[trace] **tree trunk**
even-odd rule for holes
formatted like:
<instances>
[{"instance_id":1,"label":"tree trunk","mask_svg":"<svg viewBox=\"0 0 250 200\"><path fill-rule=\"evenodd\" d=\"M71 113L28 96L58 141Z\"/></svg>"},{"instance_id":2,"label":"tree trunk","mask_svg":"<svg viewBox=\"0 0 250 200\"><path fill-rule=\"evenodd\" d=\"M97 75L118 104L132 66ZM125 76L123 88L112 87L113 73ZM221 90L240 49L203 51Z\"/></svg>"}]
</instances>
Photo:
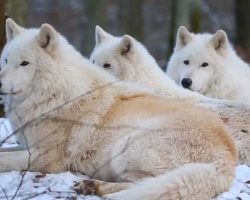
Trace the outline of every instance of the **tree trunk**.
<instances>
[{"instance_id":1,"label":"tree trunk","mask_svg":"<svg viewBox=\"0 0 250 200\"><path fill-rule=\"evenodd\" d=\"M125 0L121 0L119 1L121 13L121 21L122 31L124 34L128 34L134 37L140 41L143 42L144 38L144 32L143 13L143 8L144 0L129 0L123 1Z\"/></svg>"},{"instance_id":2,"label":"tree trunk","mask_svg":"<svg viewBox=\"0 0 250 200\"><path fill-rule=\"evenodd\" d=\"M5 43L5 8L4 1L2 0L0 0L0 54Z\"/></svg>"},{"instance_id":3,"label":"tree trunk","mask_svg":"<svg viewBox=\"0 0 250 200\"><path fill-rule=\"evenodd\" d=\"M4 0L0 0L0 54L2 50L5 43L5 9ZM4 109L2 104L0 104L0 117L3 117L4 115Z\"/></svg>"},{"instance_id":4,"label":"tree trunk","mask_svg":"<svg viewBox=\"0 0 250 200\"><path fill-rule=\"evenodd\" d=\"M5 10L4 1L2 0L0 0L0 54L2 51L3 47L5 43Z\"/></svg>"},{"instance_id":5,"label":"tree trunk","mask_svg":"<svg viewBox=\"0 0 250 200\"><path fill-rule=\"evenodd\" d=\"M200 31L201 21L201 4L200 0L171 0L172 8L172 12L171 17L172 17L169 29L169 39L168 37L169 48L167 54L167 60L168 60L172 53L175 45L175 41L177 32L179 26L183 26L188 27L189 31L196 32Z\"/></svg>"},{"instance_id":6,"label":"tree trunk","mask_svg":"<svg viewBox=\"0 0 250 200\"><path fill-rule=\"evenodd\" d=\"M87 26L85 30L83 30L84 35L84 39L83 50L84 55L89 55L93 49L95 42L95 26L98 25L105 29L106 28L107 18L107 12L106 7L107 1L105 0L88 0L86 1L86 5L87 9L86 10L88 18L88 22Z\"/></svg>"},{"instance_id":7,"label":"tree trunk","mask_svg":"<svg viewBox=\"0 0 250 200\"><path fill-rule=\"evenodd\" d=\"M27 20L28 20L29 6L29 0L6 0L5 8L6 10L7 15L12 18L18 23L23 26L27 26L28 25Z\"/></svg>"},{"instance_id":8,"label":"tree trunk","mask_svg":"<svg viewBox=\"0 0 250 200\"><path fill-rule=\"evenodd\" d=\"M24 26L27 25L28 14L29 8L29 0L21 0L23 1L15 0L0 0L0 53L6 41L5 32L5 20L7 16L4 15L6 14L12 18L19 23L19 24ZM0 104L0 117L3 117L4 115L4 110L3 105Z\"/></svg>"},{"instance_id":9,"label":"tree trunk","mask_svg":"<svg viewBox=\"0 0 250 200\"><path fill-rule=\"evenodd\" d=\"M250 1L248 0L235 0L236 28L236 48L238 51L240 55L245 61L250 62L250 28L249 24L250 20L250 11L249 13L250 7Z\"/></svg>"}]
</instances>

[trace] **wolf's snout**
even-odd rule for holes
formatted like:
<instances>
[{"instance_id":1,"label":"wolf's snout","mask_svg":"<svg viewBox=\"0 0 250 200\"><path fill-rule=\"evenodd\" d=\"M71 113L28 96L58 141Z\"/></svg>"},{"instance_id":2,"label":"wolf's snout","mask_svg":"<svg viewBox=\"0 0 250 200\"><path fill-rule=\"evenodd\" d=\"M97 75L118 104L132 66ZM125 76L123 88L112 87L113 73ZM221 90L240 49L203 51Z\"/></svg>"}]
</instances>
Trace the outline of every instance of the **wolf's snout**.
<instances>
[{"instance_id":1,"label":"wolf's snout","mask_svg":"<svg viewBox=\"0 0 250 200\"><path fill-rule=\"evenodd\" d=\"M189 78L183 78L181 82L182 86L185 88L189 88L192 84L192 80Z\"/></svg>"}]
</instances>

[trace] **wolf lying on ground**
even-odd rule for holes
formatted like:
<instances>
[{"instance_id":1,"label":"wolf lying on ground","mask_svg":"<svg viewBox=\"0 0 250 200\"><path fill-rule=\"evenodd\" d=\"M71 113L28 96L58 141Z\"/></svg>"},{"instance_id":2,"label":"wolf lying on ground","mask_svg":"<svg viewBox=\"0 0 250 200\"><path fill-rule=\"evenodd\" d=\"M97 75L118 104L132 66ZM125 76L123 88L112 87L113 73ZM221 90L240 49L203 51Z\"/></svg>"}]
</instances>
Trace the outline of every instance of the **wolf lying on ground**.
<instances>
[{"instance_id":1,"label":"wolf lying on ground","mask_svg":"<svg viewBox=\"0 0 250 200\"><path fill-rule=\"evenodd\" d=\"M96 29L96 45L89 59L101 68L102 68L119 78L128 81L135 82L153 89L155 93L167 98L168 99L188 100L219 114L227 127L233 135L239 148L239 162L250 165L250 105L235 101L220 100L208 98L180 87L174 84L159 67L156 63L155 59L152 57L143 45L130 36L126 35L122 37L115 37L97 26Z\"/></svg>"},{"instance_id":2,"label":"wolf lying on ground","mask_svg":"<svg viewBox=\"0 0 250 200\"><path fill-rule=\"evenodd\" d=\"M249 88L250 82L250 66L241 59L236 53L227 39L227 35L223 30L219 30L213 35L208 33L200 34L194 34L189 32L186 28L182 26L178 30L175 49L168 63L167 69L167 73L175 82L183 87L200 93L207 96L221 99L240 100L250 103L250 92Z\"/></svg>"},{"instance_id":3,"label":"wolf lying on ground","mask_svg":"<svg viewBox=\"0 0 250 200\"><path fill-rule=\"evenodd\" d=\"M235 175L235 168L237 161L237 150L232 138L217 115L201 108L187 103L172 101L156 96L138 86L119 81L84 58L59 34L49 24L43 24L40 29L25 29L19 26L11 19L7 19L6 24L7 43L1 57L1 63L2 69L0 73L1 88L0 92L7 106L7 116L15 128L19 127L19 134L25 135L28 151L0 153L0 171L28 169L33 171L56 172L68 170L80 171L91 177L105 181L118 182L114 183L95 181L98 193L110 199L123 200L187 199L192 200L207 200L229 189Z\"/></svg>"}]
</instances>

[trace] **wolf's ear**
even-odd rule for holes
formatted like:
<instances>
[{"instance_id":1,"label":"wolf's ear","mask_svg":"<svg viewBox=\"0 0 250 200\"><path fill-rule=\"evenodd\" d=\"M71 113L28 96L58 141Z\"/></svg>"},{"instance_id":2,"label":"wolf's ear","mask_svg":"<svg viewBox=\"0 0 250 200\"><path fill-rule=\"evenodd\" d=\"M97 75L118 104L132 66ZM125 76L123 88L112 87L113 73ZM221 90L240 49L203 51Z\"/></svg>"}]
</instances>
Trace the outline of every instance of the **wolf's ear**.
<instances>
[{"instance_id":1,"label":"wolf's ear","mask_svg":"<svg viewBox=\"0 0 250 200\"><path fill-rule=\"evenodd\" d=\"M192 36L190 32L185 28L187 27L181 26L180 26L177 33L176 43L175 50L178 50L182 48L188 43L192 40Z\"/></svg>"},{"instance_id":2,"label":"wolf's ear","mask_svg":"<svg viewBox=\"0 0 250 200\"><path fill-rule=\"evenodd\" d=\"M120 43L119 49L121 54L124 55L125 55L130 52L133 46L133 39L132 37L128 35L124 35L122 38L121 42Z\"/></svg>"},{"instance_id":3,"label":"wolf's ear","mask_svg":"<svg viewBox=\"0 0 250 200\"><path fill-rule=\"evenodd\" d=\"M47 52L52 54L56 49L58 45L59 39L58 33L57 32L51 25L47 24L43 24L40 29L39 33L37 37L37 41L39 45L40 46L47 51Z\"/></svg>"},{"instance_id":4,"label":"wolf's ear","mask_svg":"<svg viewBox=\"0 0 250 200\"><path fill-rule=\"evenodd\" d=\"M17 24L10 18L6 19L6 34L7 42L8 42L18 35L23 29L24 31L24 28L23 28Z\"/></svg>"},{"instance_id":5,"label":"wolf's ear","mask_svg":"<svg viewBox=\"0 0 250 200\"><path fill-rule=\"evenodd\" d=\"M95 29L95 36L96 46L100 45L103 41L113 36L111 35L105 31L99 26L97 25Z\"/></svg>"},{"instance_id":6,"label":"wolf's ear","mask_svg":"<svg viewBox=\"0 0 250 200\"><path fill-rule=\"evenodd\" d=\"M225 50L226 49L228 45L228 41L227 34L222 30L218 30L214 35L211 40L211 44L213 45L214 49L220 53L222 53L224 49Z\"/></svg>"}]
</instances>

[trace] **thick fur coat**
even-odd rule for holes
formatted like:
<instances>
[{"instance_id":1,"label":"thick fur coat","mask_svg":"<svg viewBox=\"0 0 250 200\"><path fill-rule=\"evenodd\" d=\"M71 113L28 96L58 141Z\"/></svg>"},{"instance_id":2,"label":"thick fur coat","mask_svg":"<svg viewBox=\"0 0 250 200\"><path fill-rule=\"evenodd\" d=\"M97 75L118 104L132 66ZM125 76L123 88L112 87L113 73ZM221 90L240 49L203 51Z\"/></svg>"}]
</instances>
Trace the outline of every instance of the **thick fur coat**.
<instances>
[{"instance_id":1,"label":"thick fur coat","mask_svg":"<svg viewBox=\"0 0 250 200\"><path fill-rule=\"evenodd\" d=\"M167 73L175 82L181 86L200 93L206 96L222 99L237 100L241 100L250 103L250 92L249 88L250 80L250 66L242 60L236 53L229 42L226 33L220 29L214 34L210 34L206 33L202 34L195 34L191 33L184 27L180 27L177 34L176 45L173 53L168 63L167 69Z\"/></svg>"},{"instance_id":2,"label":"thick fur coat","mask_svg":"<svg viewBox=\"0 0 250 200\"><path fill-rule=\"evenodd\" d=\"M250 105L238 101L220 100L206 97L178 86L172 82L168 76L160 69L155 60L149 53L143 45L130 36L126 35L122 37L115 37L97 26L96 29L96 45L90 57L91 61L120 79L138 83L152 89L154 93L162 96L168 99L190 101L215 112L219 114L230 131L236 140L239 150L239 162L250 165L250 118Z\"/></svg>"},{"instance_id":3,"label":"thick fur coat","mask_svg":"<svg viewBox=\"0 0 250 200\"><path fill-rule=\"evenodd\" d=\"M237 161L237 150L232 138L217 115L213 113L187 103L172 101L153 95L145 89L119 81L95 66L85 59L61 36L49 24L43 24L40 29L25 29L19 26L11 19L7 19L6 27L8 41L1 57L1 63L2 69L0 73L1 93L7 106L7 115L15 128L21 127L18 132L25 136L29 151L24 151L0 153L0 171L29 169L37 171L52 172L58 172L71 169L82 172L94 178L118 183L106 183L95 181L99 194L111 199L122 200L188 199L196 200L209 199L228 189L231 185L235 174L235 168Z\"/></svg>"},{"instance_id":4,"label":"thick fur coat","mask_svg":"<svg viewBox=\"0 0 250 200\"><path fill-rule=\"evenodd\" d=\"M96 28L96 44L95 48L90 57L90 60L95 64L103 68L117 77L122 80L136 82L140 84L154 89L156 93L168 97L168 99L184 99L192 101L203 99L207 99L205 97L197 93L184 90L175 83L172 79L165 75L157 64L154 58L152 57L144 46L129 35L125 35L122 37L115 37L108 33L98 26Z\"/></svg>"}]
</instances>

